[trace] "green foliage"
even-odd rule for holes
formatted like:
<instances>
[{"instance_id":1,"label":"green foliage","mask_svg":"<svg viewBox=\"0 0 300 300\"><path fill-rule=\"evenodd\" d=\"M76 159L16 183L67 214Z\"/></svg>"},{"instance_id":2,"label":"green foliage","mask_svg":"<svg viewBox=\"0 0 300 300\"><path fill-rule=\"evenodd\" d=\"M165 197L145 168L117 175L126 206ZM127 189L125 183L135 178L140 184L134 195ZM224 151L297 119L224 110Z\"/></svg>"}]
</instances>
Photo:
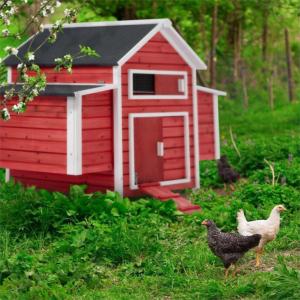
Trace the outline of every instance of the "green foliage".
<instances>
[{"instance_id":1,"label":"green foliage","mask_svg":"<svg viewBox=\"0 0 300 300\"><path fill-rule=\"evenodd\" d=\"M276 300L285 299L300 299L300 271L294 268L288 267L285 263L283 257L278 258L279 263L269 279L263 287L265 293L262 299L272 299Z\"/></svg>"}]
</instances>

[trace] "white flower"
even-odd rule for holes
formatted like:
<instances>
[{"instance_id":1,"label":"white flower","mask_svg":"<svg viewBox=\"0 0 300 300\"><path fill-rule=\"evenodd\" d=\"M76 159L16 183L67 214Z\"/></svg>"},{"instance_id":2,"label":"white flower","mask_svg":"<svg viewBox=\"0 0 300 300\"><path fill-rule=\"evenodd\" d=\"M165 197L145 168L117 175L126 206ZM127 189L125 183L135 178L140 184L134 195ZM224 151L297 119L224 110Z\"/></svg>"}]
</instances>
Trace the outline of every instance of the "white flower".
<instances>
[{"instance_id":1,"label":"white flower","mask_svg":"<svg viewBox=\"0 0 300 300\"><path fill-rule=\"evenodd\" d=\"M5 16L3 19L3 23L4 21L5 25L9 26L7 25L11 25L9 24L11 23L9 19Z\"/></svg>"},{"instance_id":2,"label":"white flower","mask_svg":"<svg viewBox=\"0 0 300 300\"><path fill-rule=\"evenodd\" d=\"M17 104L13 105L12 110L14 112L19 113L25 111L26 107L26 104L24 102L20 102Z\"/></svg>"},{"instance_id":3,"label":"white flower","mask_svg":"<svg viewBox=\"0 0 300 300\"><path fill-rule=\"evenodd\" d=\"M33 89L32 91L32 95L35 96L37 96L39 93L37 89Z\"/></svg>"},{"instance_id":4,"label":"white flower","mask_svg":"<svg viewBox=\"0 0 300 300\"><path fill-rule=\"evenodd\" d=\"M44 30L44 25L42 24L40 24L39 29L40 32L43 32Z\"/></svg>"},{"instance_id":5,"label":"white flower","mask_svg":"<svg viewBox=\"0 0 300 300\"><path fill-rule=\"evenodd\" d=\"M48 15L48 13L46 9L43 9L41 12L41 13L43 17L47 17Z\"/></svg>"},{"instance_id":6,"label":"white flower","mask_svg":"<svg viewBox=\"0 0 300 300\"><path fill-rule=\"evenodd\" d=\"M3 108L1 111L1 116L3 120L9 120L10 118L10 114L7 108Z\"/></svg>"},{"instance_id":7,"label":"white flower","mask_svg":"<svg viewBox=\"0 0 300 300\"><path fill-rule=\"evenodd\" d=\"M16 56L18 53L18 49L14 48L12 48L11 51L12 54Z\"/></svg>"},{"instance_id":8,"label":"white flower","mask_svg":"<svg viewBox=\"0 0 300 300\"><path fill-rule=\"evenodd\" d=\"M18 53L18 49L8 46L5 48L5 50L8 54L17 55Z\"/></svg>"},{"instance_id":9,"label":"white flower","mask_svg":"<svg viewBox=\"0 0 300 300\"><path fill-rule=\"evenodd\" d=\"M60 1L56 1L56 7L60 7L61 6L61 2Z\"/></svg>"},{"instance_id":10,"label":"white flower","mask_svg":"<svg viewBox=\"0 0 300 300\"><path fill-rule=\"evenodd\" d=\"M6 0L6 5L9 6L13 5L12 4L12 1L8 0L7 2Z\"/></svg>"},{"instance_id":11,"label":"white flower","mask_svg":"<svg viewBox=\"0 0 300 300\"><path fill-rule=\"evenodd\" d=\"M15 14L16 10L14 7L11 7L9 11L8 10L8 14L12 15Z\"/></svg>"},{"instance_id":12,"label":"white flower","mask_svg":"<svg viewBox=\"0 0 300 300\"><path fill-rule=\"evenodd\" d=\"M33 61L35 59L35 55L31 52L28 52L27 57L28 57L28 61Z\"/></svg>"},{"instance_id":13,"label":"white flower","mask_svg":"<svg viewBox=\"0 0 300 300\"><path fill-rule=\"evenodd\" d=\"M65 9L64 12L65 17L70 17L71 15L71 10L69 9Z\"/></svg>"},{"instance_id":14,"label":"white flower","mask_svg":"<svg viewBox=\"0 0 300 300\"><path fill-rule=\"evenodd\" d=\"M27 4L28 0L23 0L24 3Z\"/></svg>"},{"instance_id":15,"label":"white flower","mask_svg":"<svg viewBox=\"0 0 300 300\"><path fill-rule=\"evenodd\" d=\"M17 66L17 69L22 69L24 65L23 63L19 63Z\"/></svg>"},{"instance_id":16,"label":"white flower","mask_svg":"<svg viewBox=\"0 0 300 300\"><path fill-rule=\"evenodd\" d=\"M9 30L7 29L3 29L2 31L2 35L5 37L7 37L9 34Z\"/></svg>"}]
</instances>

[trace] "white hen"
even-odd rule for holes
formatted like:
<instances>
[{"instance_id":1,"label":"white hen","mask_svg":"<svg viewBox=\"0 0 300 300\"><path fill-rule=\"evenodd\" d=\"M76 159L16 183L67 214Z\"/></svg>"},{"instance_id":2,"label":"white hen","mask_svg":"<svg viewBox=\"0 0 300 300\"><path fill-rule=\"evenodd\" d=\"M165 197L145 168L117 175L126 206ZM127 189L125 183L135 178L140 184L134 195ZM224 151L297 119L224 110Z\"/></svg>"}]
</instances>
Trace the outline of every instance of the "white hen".
<instances>
[{"instance_id":1,"label":"white hen","mask_svg":"<svg viewBox=\"0 0 300 300\"><path fill-rule=\"evenodd\" d=\"M283 205L276 205L272 210L268 219L266 220L260 220L252 221L248 222L245 217L244 212L242 209L237 213L238 229L239 234L246 236L249 236L255 234L259 234L262 236L259 244L256 249L256 266L260 266L260 256L262 255L264 246L267 243L275 239L280 227L280 212L287 210Z\"/></svg>"}]
</instances>

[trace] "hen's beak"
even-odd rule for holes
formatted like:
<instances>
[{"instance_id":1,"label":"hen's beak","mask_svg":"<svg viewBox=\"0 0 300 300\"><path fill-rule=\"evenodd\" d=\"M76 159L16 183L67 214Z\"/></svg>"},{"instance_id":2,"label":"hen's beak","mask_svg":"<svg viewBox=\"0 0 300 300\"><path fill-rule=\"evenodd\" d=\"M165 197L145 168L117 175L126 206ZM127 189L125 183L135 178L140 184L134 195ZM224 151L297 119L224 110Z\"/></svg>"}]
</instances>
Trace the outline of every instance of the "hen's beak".
<instances>
[{"instance_id":1,"label":"hen's beak","mask_svg":"<svg viewBox=\"0 0 300 300\"><path fill-rule=\"evenodd\" d=\"M207 225L207 220L205 220L200 224L204 225Z\"/></svg>"},{"instance_id":2,"label":"hen's beak","mask_svg":"<svg viewBox=\"0 0 300 300\"><path fill-rule=\"evenodd\" d=\"M286 211L287 210L284 206L280 207L279 211L280 210L281 211Z\"/></svg>"}]
</instances>

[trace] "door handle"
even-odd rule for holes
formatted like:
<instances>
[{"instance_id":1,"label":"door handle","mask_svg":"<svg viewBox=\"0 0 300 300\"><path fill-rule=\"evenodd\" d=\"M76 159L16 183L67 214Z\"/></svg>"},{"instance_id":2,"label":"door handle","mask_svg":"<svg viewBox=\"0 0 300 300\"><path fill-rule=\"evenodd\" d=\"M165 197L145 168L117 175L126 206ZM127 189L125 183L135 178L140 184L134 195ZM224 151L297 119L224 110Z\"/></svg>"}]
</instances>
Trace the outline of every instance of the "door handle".
<instances>
[{"instance_id":1,"label":"door handle","mask_svg":"<svg viewBox=\"0 0 300 300\"><path fill-rule=\"evenodd\" d=\"M158 140L157 145L157 156L162 157L164 156L164 144L163 142L159 142Z\"/></svg>"}]
</instances>

